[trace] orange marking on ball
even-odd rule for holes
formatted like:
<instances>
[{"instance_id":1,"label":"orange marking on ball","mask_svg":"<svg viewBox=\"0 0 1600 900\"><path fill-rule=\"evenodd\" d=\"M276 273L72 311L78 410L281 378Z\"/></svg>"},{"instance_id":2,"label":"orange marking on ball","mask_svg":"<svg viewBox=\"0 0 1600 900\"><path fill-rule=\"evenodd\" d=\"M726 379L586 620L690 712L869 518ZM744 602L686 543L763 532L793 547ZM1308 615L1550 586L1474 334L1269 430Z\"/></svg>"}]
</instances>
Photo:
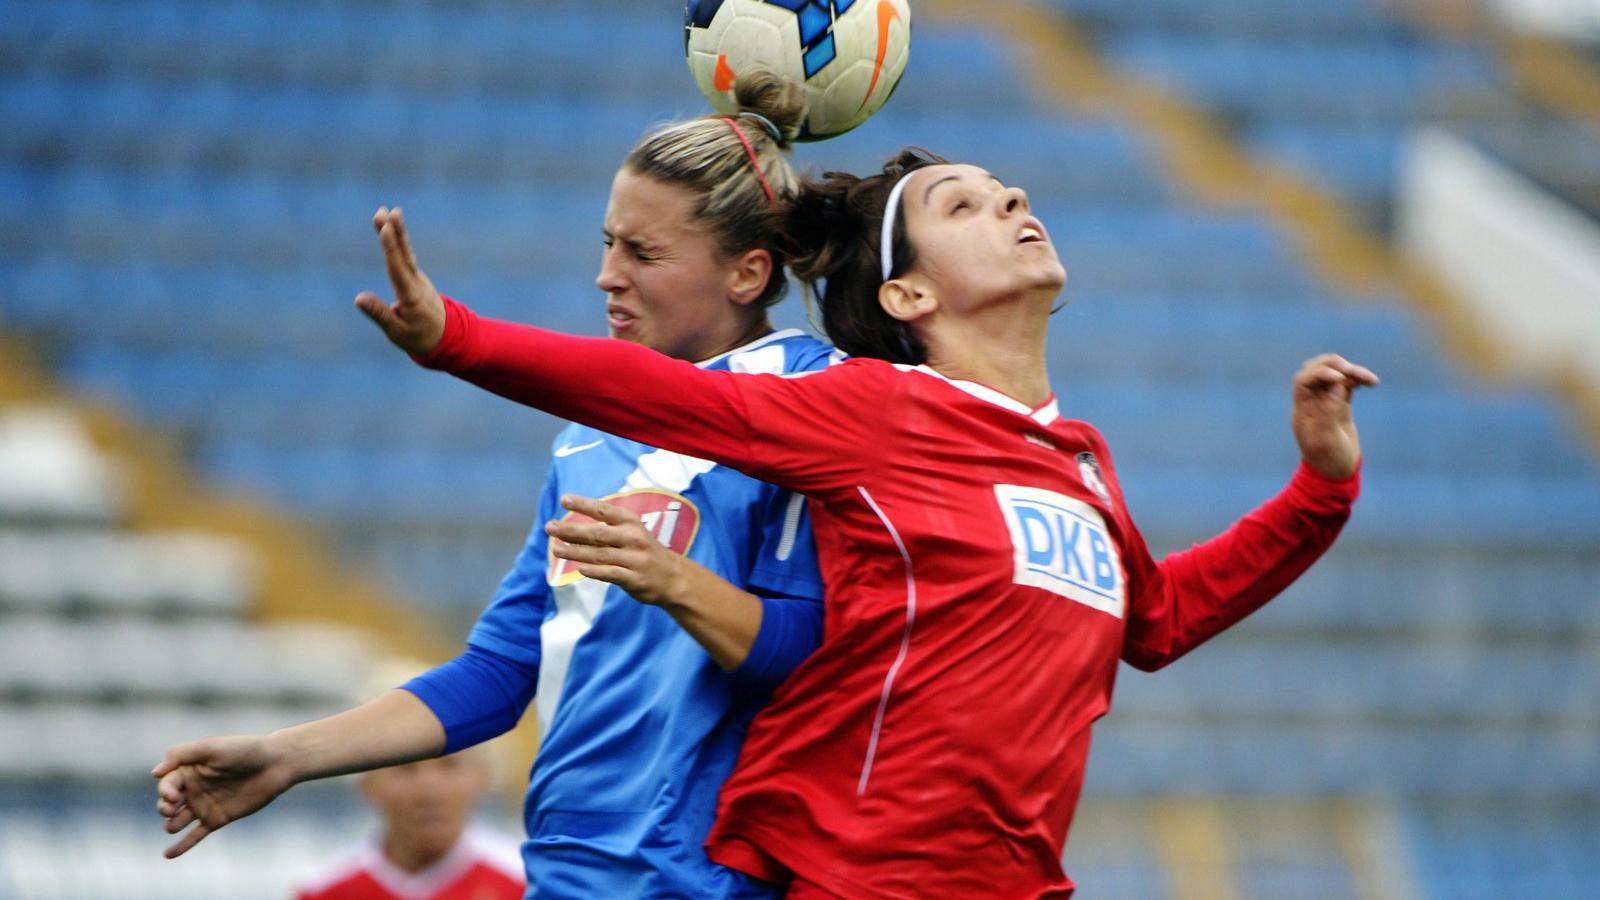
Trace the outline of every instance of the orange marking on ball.
<instances>
[{"instance_id":1,"label":"orange marking on ball","mask_svg":"<svg viewBox=\"0 0 1600 900\"><path fill-rule=\"evenodd\" d=\"M884 64L888 47L889 25L900 16L898 9L888 0L880 0L877 9L879 30L878 31L878 47L868 91L860 107L864 108L874 92Z\"/></svg>"},{"instance_id":2,"label":"orange marking on ball","mask_svg":"<svg viewBox=\"0 0 1600 900\"><path fill-rule=\"evenodd\" d=\"M736 75L728 63L726 54L719 54L714 75L714 86L717 91L727 91L732 88Z\"/></svg>"}]
</instances>

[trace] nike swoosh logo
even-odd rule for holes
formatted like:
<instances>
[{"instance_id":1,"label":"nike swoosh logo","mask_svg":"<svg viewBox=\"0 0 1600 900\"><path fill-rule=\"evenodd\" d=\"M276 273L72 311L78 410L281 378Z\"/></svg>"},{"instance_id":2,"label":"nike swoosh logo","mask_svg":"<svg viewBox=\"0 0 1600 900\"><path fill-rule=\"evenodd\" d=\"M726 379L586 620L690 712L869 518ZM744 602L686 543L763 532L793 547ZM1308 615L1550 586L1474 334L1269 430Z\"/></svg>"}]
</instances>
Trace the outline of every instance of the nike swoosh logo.
<instances>
[{"instance_id":1,"label":"nike swoosh logo","mask_svg":"<svg viewBox=\"0 0 1600 900\"><path fill-rule=\"evenodd\" d=\"M557 458L564 458L597 446L603 441L601 440L596 440L586 444L574 446L569 442L560 447L555 450L553 455Z\"/></svg>"},{"instance_id":2,"label":"nike swoosh logo","mask_svg":"<svg viewBox=\"0 0 1600 900\"><path fill-rule=\"evenodd\" d=\"M877 9L878 23L878 47L868 91L861 104L863 109L872 96L881 74L888 47L889 27L892 22L900 17L900 13L890 0L879 0Z\"/></svg>"}]
</instances>

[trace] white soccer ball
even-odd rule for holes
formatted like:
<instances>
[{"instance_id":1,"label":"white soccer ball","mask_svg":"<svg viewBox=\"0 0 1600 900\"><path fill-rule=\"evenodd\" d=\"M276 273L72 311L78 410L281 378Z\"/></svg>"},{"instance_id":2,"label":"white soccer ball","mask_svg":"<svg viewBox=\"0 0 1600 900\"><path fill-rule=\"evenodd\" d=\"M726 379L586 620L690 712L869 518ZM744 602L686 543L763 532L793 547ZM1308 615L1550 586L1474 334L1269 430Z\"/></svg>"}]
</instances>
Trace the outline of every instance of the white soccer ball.
<instances>
[{"instance_id":1,"label":"white soccer ball","mask_svg":"<svg viewBox=\"0 0 1600 900\"><path fill-rule=\"evenodd\" d=\"M850 131L882 108L905 71L910 52L911 12L908 0L687 0L685 18L687 61L700 90L718 111L730 115L737 111L732 88L735 75L750 63L759 63L806 86L810 108L799 139L818 140Z\"/></svg>"}]
</instances>

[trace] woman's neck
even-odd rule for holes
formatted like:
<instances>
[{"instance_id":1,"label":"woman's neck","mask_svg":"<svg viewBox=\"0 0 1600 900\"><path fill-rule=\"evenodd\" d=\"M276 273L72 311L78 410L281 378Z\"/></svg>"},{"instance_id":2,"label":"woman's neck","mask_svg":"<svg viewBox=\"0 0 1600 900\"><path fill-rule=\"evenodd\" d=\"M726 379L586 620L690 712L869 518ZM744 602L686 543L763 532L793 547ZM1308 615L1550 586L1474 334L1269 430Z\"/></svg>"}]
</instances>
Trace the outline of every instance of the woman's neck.
<instances>
[{"instance_id":1,"label":"woman's neck","mask_svg":"<svg viewBox=\"0 0 1600 900\"><path fill-rule=\"evenodd\" d=\"M1042 405L1052 393L1045 357L1045 335L1048 316L1020 316L997 310L994 315L972 317L965 320L930 322L920 335L927 350L927 365L947 378L976 382L999 391L1031 407Z\"/></svg>"},{"instance_id":2,"label":"woman's neck","mask_svg":"<svg viewBox=\"0 0 1600 900\"><path fill-rule=\"evenodd\" d=\"M698 363L713 359L752 342L772 331L770 320L763 315L757 318L741 323L738 328L732 329L721 335L719 340L709 346L716 348L710 352L703 352L696 354L697 358L688 361Z\"/></svg>"}]
</instances>

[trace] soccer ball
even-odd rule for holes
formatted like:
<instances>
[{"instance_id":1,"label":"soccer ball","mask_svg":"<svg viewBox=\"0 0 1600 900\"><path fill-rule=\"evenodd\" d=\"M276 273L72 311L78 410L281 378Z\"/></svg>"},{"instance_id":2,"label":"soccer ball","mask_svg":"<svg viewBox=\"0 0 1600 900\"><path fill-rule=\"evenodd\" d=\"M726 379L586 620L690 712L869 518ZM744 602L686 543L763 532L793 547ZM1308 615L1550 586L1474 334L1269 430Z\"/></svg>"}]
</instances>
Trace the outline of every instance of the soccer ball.
<instances>
[{"instance_id":1,"label":"soccer ball","mask_svg":"<svg viewBox=\"0 0 1600 900\"><path fill-rule=\"evenodd\" d=\"M699 89L719 112L731 115L737 111L732 89L735 76L745 66L757 62L806 86L810 112L800 132L800 140L818 140L850 131L883 107L904 73L910 52L911 12L908 0L688 0L685 13L686 56Z\"/></svg>"}]
</instances>

